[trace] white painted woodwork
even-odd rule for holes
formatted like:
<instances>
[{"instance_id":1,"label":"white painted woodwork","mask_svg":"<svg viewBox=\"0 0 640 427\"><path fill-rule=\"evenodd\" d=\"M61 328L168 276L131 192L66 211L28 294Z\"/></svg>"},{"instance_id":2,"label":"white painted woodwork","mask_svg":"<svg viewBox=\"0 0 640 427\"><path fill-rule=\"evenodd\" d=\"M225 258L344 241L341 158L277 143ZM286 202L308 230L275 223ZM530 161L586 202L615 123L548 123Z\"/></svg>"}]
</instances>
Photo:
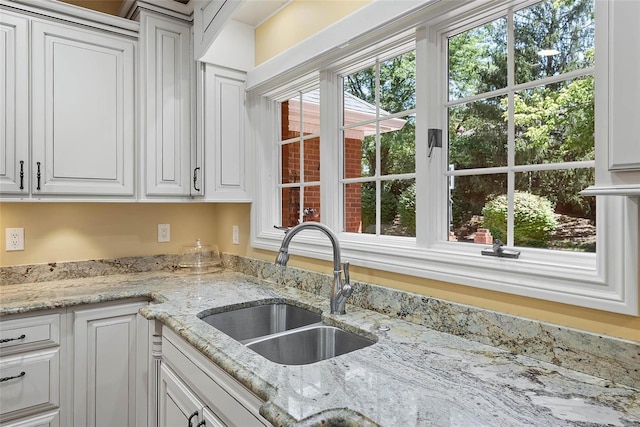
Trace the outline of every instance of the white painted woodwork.
<instances>
[{"instance_id":1,"label":"white painted woodwork","mask_svg":"<svg viewBox=\"0 0 640 427\"><path fill-rule=\"evenodd\" d=\"M238 7L242 5L243 1L235 0L231 1L223 0L194 0L194 58L198 60L203 60L202 58L207 52L214 41Z\"/></svg>"},{"instance_id":2,"label":"white painted woodwork","mask_svg":"<svg viewBox=\"0 0 640 427\"><path fill-rule=\"evenodd\" d=\"M201 421L201 416L203 404L180 379L171 369L162 364L161 370L160 391L160 404L159 427L166 427L196 425ZM188 422L191 418L191 423Z\"/></svg>"},{"instance_id":3,"label":"white painted woodwork","mask_svg":"<svg viewBox=\"0 0 640 427\"><path fill-rule=\"evenodd\" d=\"M241 384L195 349L187 342L167 328L163 328L163 340L162 344L163 366L167 365L193 393L199 401L225 425L234 425L248 427L271 425L259 414L259 408L263 402Z\"/></svg>"},{"instance_id":4,"label":"white painted woodwork","mask_svg":"<svg viewBox=\"0 0 640 427\"><path fill-rule=\"evenodd\" d=\"M146 303L129 303L121 305L77 310L73 313L74 321L74 358L73 403L75 424L90 427L135 426L136 415L137 347L137 312Z\"/></svg>"},{"instance_id":5,"label":"white painted woodwork","mask_svg":"<svg viewBox=\"0 0 640 427\"><path fill-rule=\"evenodd\" d=\"M640 2L634 1L609 1L609 61L608 65L609 77L607 81L609 88L609 161L609 169L614 170L635 170L640 169L640 123L638 109L640 98L640 50L638 46L640 39Z\"/></svg>"},{"instance_id":6,"label":"white painted woodwork","mask_svg":"<svg viewBox=\"0 0 640 427\"><path fill-rule=\"evenodd\" d=\"M135 135L134 80L135 42L130 39L103 32L49 22L32 20L32 148L31 181L33 194L134 195L134 141ZM38 181L38 161L41 177Z\"/></svg>"},{"instance_id":7,"label":"white painted woodwork","mask_svg":"<svg viewBox=\"0 0 640 427\"><path fill-rule=\"evenodd\" d=\"M0 67L0 193L19 193L29 194L29 172L30 168L29 155L29 76L28 19L19 15L3 11L0 15L0 63L4 65ZM20 177L21 165L22 161L23 178Z\"/></svg>"},{"instance_id":8,"label":"white painted woodwork","mask_svg":"<svg viewBox=\"0 0 640 427\"><path fill-rule=\"evenodd\" d=\"M39 410L49 410L58 407L60 400L59 386L60 366L59 347L50 348L7 356L0 357L0 377L4 378L18 376L18 378L7 380L0 383L0 421L9 417L13 417ZM20 376L23 371L24 375Z\"/></svg>"},{"instance_id":9,"label":"white painted woodwork","mask_svg":"<svg viewBox=\"0 0 640 427\"><path fill-rule=\"evenodd\" d=\"M246 112L245 107L244 73L224 69L206 64L204 82L204 107L203 116L206 172L206 200L219 201L251 201L247 186L246 174L245 121Z\"/></svg>"},{"instance_id":10,"label":"white painted woodwork","mask_svg":"<svg viewBox=\"0 0 640 427\"><path fill-rule=\"evenodd\" d=\"M60 417L59 410L55 410L27 418L25 418L3 424L2 423L3 427L60 427Z\"/></svg>"},{"instance_id":11,"label":"white painted woodwork","mask_svg":"<svg viewBox=\"0 0 640 427\"><path fill-rule=\"evenodd\" d=\"M12 340L0 343L0 355L12 354L19 351L23 351L50 346L55 346L59 345L61 341L60 332L60 314L56 313L8 320L3 320L0 324L0 340Z\"/></svg>"},{"instance_id":12,"label":"white painted woodwork","mask_svg":"<svg viewBox=\"0 0 640 427\"><path fill-rule=\"evenodd\" d=\"M254 27L245 23L230 19L226 23L221 31L212 43L210 47L200 60L207 63L235 70L246 72L254 68L255 64L255 46Z\"/></svg>"},{"instance_id":13,"label":"white painted woodwork","mask_svg":"<svg viewBox=\"0 0 640 427\"><path fill-rule=\"evenodd\" d=\"M191 82L192 78L191 41L191 25L179 20L143 12L141 16L142 33L144 38L143 49L143 74L145 113L144 131L145 151L143 155L146 169L146 194L156 196L190 196L192 175L191 162Z\"/></svg>"},{"instance_id":14,"label":"white painted woodwork","mask_svg":"<svg viewBox=\"0 0 640 427\"><path fill-rule=\"evenodd\" d=\"M213 412L208 409L209 408L204 407L202 411L202 417L205 422L205 426L208 427L227 427Z\"/></svg>"}]
</instances>

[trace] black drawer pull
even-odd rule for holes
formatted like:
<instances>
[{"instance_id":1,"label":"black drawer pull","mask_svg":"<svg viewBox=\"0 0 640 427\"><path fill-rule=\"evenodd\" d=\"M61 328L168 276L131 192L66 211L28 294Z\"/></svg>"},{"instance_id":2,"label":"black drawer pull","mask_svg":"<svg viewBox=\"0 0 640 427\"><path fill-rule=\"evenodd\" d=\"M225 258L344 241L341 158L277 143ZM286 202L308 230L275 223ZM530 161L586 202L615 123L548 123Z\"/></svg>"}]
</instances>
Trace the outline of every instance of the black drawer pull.
<instances>
[{"instance_id":1,"label":"black drawer pull","mask_svg":"<svg viewBox=\"0 0 640 427\"><path fill-rule=\"evenodd\" d=\"M2 339L1 338L0 343L4 343L12 341L21 340L27 337L25 336L27 335L23 334L22 335L16 338L10 338Z\"/></svg>"},{"instance_id":2,"label":"black drawer pull","mask_svg":"<svg viewBox=\"0 0 640 427\"><path fill-rule=\"evenodd\" d=\"M206 427L206 420L202 420L200 423L198 423L196 427Z\"/></svg>"},{"instance_id":3,"label":"black drawer pull","mask_svg":"<svg viewBox=\"0 0 640 427\"><path fill-rule=\"evenodd\" d=\"M20 170L19 174L20 180L20 184L19 189L22 190L24 189L24 161L21 160L19 163L20 163Z\"/></svg>"},{"instance_id":4,"label":"black drawer pull","mask_svg":"<svg viewBox=\"0 0 640 427\"><path fill-rule=\"evenodd\" d=\"M188 427L193 427L192 422L192 420L193 418L198 416L199 412L197 410L189 416L188 421Z\"/></svg>"},{"instance_id":5,"label":"black drawer pull","mask_svg":"<svg viewBox=\"0 0 640 427\"><path fill-rule=\"evenodd\" d=\"M19 375L7 377L0 378L0 382L3 382L8 381L14 379L20 378L25 376L26 374L23 370Z\"/></svg>"}]
</instances>

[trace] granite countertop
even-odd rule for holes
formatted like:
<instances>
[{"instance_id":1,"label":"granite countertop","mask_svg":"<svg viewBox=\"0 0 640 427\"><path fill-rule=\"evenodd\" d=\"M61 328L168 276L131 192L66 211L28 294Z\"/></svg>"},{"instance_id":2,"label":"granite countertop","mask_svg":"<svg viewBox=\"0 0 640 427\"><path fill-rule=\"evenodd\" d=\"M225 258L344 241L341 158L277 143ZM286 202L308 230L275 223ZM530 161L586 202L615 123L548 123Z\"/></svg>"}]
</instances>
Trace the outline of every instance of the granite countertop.
<instances>
[{"instance_id":1,"label":"granite countertop","mask_svg":"<svg viewBox=\"0 0 640 427\"><path fill-rule=\"evenodd\" d=\"M151 272L0 286L0 315L139 297L149 299L152 303L140 311L145 317L159 320L183 337L206 356L266 401L260 410L264 417L277 425L307 425L330 424L400 426L528 426L586 426L595 425L640 426L640 390L459 337L348 304L346 316L329 315L328 299L296 288L282 286L239 273L225 271L221 273L197 276L165 272ZM357 351L309 365L287 366L271 362L197 318L200 311L221 309L226 306L286 300L323 309L323 320L349 330L377 336L376 344ZM379 330L380 325L388 327L388 331Z\"/></svg>"}]
</instances>

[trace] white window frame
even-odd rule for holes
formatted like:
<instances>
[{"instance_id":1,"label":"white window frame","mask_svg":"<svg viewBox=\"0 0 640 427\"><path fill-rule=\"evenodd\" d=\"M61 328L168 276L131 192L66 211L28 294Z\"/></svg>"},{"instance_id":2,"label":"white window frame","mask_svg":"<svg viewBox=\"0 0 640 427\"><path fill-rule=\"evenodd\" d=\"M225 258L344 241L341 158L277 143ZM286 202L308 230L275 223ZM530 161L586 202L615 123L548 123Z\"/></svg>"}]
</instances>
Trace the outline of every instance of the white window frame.
<instances>
[{"instance_id":1,"label":"white window frame","mask_svg":"<svg viewBox=\"0 0 640 427\"><path fill-rule=\"evenodd\" d=\"M278 136L277 103L278 95L304 86L304 82L319 75L321 98L321 219L339 235L343 259L359 266L579 306L638 316L638 237L639 207L637 198L599 196L597 202L598 233L597 238L597 254L573 253L521 247L521 258L516 260L481 256L479 245L446 241L447 208L431 212L427 227L417 227L417 238L363 235L339 232L342 228L340 179L342 175L340 167L341 136L339 115L335 112L340 103L342 89L336 69L343 69L356 52L375 52L381 42L397 43L411 31L416 31L416 74L438 73L444 83L442 62L430 59L444 57L437 24L457 15L470 20L476 7L488 16L506 3L522 5L522 2L492 2L476 1L459 4L422 2L399 12L394 2L376 1L279 57L277 66L271 61L248 74L248 113L251 128L249 134L256 151L254 202L252 210L252 247L278 251L283 234L273 228L279 215L278 174ZM447 182L444 150L435 150L428 160L426 143L427 128L445 128L445 110L437 93L442 88L418 77L416 81L416 158L417 212L425 212L428 206L442 206L446 196ZM291 245L291 254L327 260L332 258L330 242L312 231L296 236ZM607 35L596 23L596 72L607 65L606 57ZM608 128L607 114L599 114L596 106L596 115L596 156L607 146L599 136ZM596 20L611 24L607 6L609 0L596 0ZM596 100L608 99L608 87L596 78ZM332 50L327 46L341 46Z\"/></svg>"}]
</instances>

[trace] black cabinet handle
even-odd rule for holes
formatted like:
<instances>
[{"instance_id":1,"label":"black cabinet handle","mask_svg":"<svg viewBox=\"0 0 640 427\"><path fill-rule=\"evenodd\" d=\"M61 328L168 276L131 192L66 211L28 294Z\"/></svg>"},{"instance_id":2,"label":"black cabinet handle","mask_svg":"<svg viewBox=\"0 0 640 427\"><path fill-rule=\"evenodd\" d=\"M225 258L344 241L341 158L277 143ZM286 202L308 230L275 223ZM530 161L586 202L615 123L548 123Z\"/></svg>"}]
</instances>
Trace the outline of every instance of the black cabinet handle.
<instances>
[{"instance_id":1,"label":"black cabinet handle","mask_svg":"<svg viewBox=\"0 0 640 427\"><path fill-rule=\"evenodd\" d=\"M21 160L19 163L20 163L20 170L19 174L20 180L20 184L19 189L22 190L24 189L24 161Z\"/></svg>"},{"instance_id":2,"label":"black cabinet handle","mask_svg":"<svg viewBox=\"0 0 640 427\"><path fill-rule=\"evenodd\" d=\"M198 423L196 427L206 427L206 420L203 420L199 423Z\"/></svg>"},{"instance_id":3,"label":"black cabinet handle","mask_svg":"<svg viewBox=\"0 0 640 427\"><path fill-rule=\"evenodd\" d=\"M0 382L3 382L8 381L14 379L20 378L25 376L26 374L23 370L19 375L7 377L0 378Z\"/></svg>"},{"instance_id":4,"label":"black cabinet handle","mask_svg":"<svg viewBox=\"0 0 640 427\"><path fill-rule=\"evenodd\" d=\"M196 186L197 182L197 173L199 169L200 171L200 167L196 167L194 170L193 177L193 182L194 190L198 191L199 192L200 190L201 189Z\"/></svg>"},{"instance_id":5,"label":"black cabinet handle","mask_svg":"<svg viewBox=\"0 0 640 427\"><path fill-rule=\"evenodd\" d=\"M189 416L188 421L188 427L193 427L192 422L192 420L193 418L198 416L199 412L197 410Z\"/></svg>"},{"instance_id":6,"label":"black cabinet handle","mask_svg":"<svg viewBox=\"0 0 640 427\"><path fill-rule=\"evenodd\" d=\"M4 343L12 341L21 340L27 337L25 336L27 335L23 334L18 337L14 338L10 338L0 339L0 343Z\"/></svg>"},{"instance_id":7,"label":"black cabinet handle","mask_svg":"<svg viewBox=\"0 0 640 427\"><path fill-rule=\"evenodd\" d=\"M41 190L40 181L41 183L41 162L37 162L37 186L36 190Z\"/></svg>"}]
</instances>

